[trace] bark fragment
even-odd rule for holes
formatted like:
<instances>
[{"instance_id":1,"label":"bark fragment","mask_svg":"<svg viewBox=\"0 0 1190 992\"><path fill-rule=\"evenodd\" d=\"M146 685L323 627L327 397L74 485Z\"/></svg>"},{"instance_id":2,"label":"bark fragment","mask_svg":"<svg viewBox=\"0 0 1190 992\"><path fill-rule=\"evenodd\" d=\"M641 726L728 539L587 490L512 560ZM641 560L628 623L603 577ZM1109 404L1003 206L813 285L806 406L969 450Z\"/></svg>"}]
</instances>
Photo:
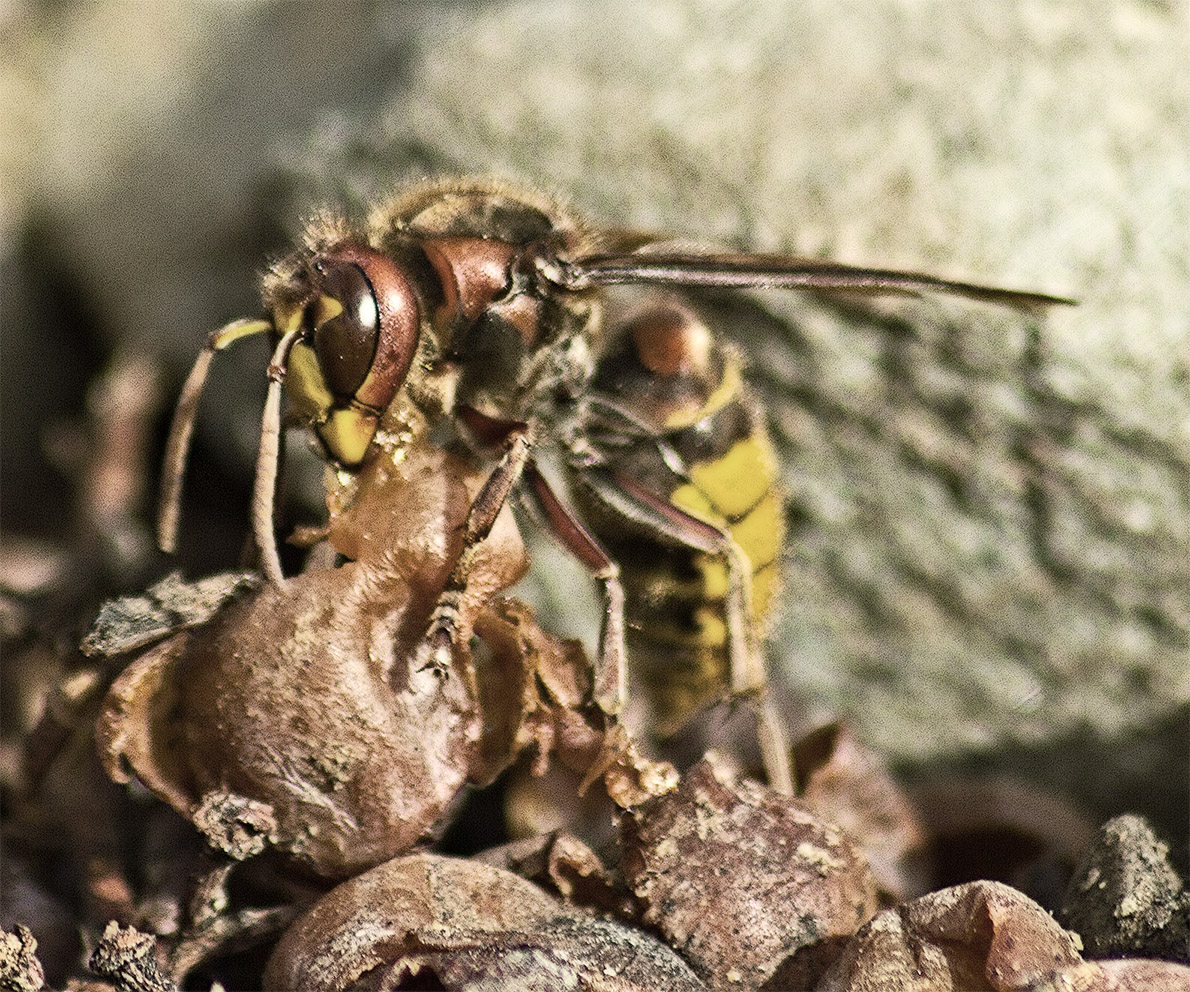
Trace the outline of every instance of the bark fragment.
<instances>
[{"instance_id":1,"label":"bark fragment","mask_svg":"<svg viewBox=\"0 0 1190 992\"><path fill-rule=\"evenodd\" d=\"M642 922L658 931L713 989L758 989L780 972L782 987L807 987L839 951L839 947L878 909L876 883L864 858L841 830L816 818L801 802L752 783L719 779L712 764L706 760L688 771L675 791L644 804L624 816L622 872L643 907Z\"/></svg>"}]
</instances>

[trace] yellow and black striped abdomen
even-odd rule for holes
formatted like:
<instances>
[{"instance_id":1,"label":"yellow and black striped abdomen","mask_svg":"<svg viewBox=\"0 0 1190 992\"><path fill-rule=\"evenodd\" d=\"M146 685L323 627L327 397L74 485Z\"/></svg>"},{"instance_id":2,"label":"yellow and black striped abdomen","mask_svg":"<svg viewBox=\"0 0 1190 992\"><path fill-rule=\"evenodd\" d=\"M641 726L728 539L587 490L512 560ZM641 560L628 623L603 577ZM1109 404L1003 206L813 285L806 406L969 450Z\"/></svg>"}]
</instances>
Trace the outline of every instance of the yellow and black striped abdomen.
<instances>
[{"instance_id":1,"label":"yellow and black striped abdomen","mask_svg":"<svg viewBox=\"0 0 1190 992\"><path fill-rule=\"evenodd\" d=\"M633 679L647 690L653 704L653 728L663 736L676 732L698 710L727 696L730 688L728 617L729 566L726 556L699 551L680 542L681 527L692 517L728 533L738 550L750 591L745 622L755 637L761 635L776 593L785 530L782 500L777 487L777 462L760 416L745 389L736 355L715 341L703 324L678 304L667 304L644 312L629 324L617 347L599 363L595 384L600 394L636 421L637 432L601 449L612 472L676 510L664 531L622 505L586 499L593 530L619 565L627 597L630 667Z\"/></svg>"}]
</instances>

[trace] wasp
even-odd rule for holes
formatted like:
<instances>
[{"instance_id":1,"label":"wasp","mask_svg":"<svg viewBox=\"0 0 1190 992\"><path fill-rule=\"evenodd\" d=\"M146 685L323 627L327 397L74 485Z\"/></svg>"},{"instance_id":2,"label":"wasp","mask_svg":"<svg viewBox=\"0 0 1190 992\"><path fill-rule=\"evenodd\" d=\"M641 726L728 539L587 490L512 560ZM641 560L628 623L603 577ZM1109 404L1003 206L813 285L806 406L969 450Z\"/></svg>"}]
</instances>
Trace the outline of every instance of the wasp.
<instances>
[{"instance_id":1,"label":"wasp","mask_svg":"<svg viewBox=\"0 0 1190 992\"><path fill-rule=\"evenodd\" d=\"M639 285L666 291L785 289L915 294L943 293L1035 311L1067 299L906 272L777 255L698 251L659 236L597 228L544 193L496 181L465 179L416 184L376 207L362 225L325 212L308 222L301 247L269 268L262 281L263 318L237 320L210 335L183 389L167 445L158 542L168 552L175 543L182 477L200 395L214 354L247 335L267 334L273 342L252 502L253 529L267 580L284 585L275 536L274 503L283 424L282 395L288 392L291 424L308 426L327 461L344 473L358 472L378 450L399 444L391 410L399 403L416 407L441 443L460 446L491 468L465 519L463 552L431 618L421 651L426 667L445 667L460 631L458 606L471 558L510 498L522 503L589 571L601 588L603 606L594 678L594 699L610 717L619 714L627 698L627 623L654 647L649 675L667 731L711 698L761 694L765 672L757 644L775 587L775 564L784 538L775 459L747 389L743 357L724 344L680 300L665 295L635 313L608 314L608 286ZM573 483L570 493L556 491L538 465L546 452L561 458ZM771 779L789 779L775 741L765 751Z\"/></svg>"}]
</instances>

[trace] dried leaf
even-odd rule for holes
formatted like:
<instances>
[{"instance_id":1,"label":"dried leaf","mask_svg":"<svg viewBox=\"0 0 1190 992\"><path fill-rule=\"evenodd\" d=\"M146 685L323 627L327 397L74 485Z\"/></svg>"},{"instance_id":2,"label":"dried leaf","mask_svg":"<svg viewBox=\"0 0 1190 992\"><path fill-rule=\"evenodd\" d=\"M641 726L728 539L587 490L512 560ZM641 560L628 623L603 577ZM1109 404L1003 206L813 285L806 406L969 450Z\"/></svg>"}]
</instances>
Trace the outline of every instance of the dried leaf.
<instances>
[{"instance_id":1,"label":"dried leaf","mask_svg":"<svg viewBox=\"0 0 1190 992\"><path fill-rule=\"evenodd\" d=\"M199 798L185 749L184 727L177 717L180 685L178 665L189 644L190 635L184 632L152 648L127 667L110 688L96 723L95 736L100 759L107 774L114 782L127 783L135 774L152 792L186 816Z\"/></svg>"},{"instance_id":2,"label":"dried leaf","mask_svg":"<svg viewBox=\"0 0 1190 992\"><path fill-rule=\"evenodd\" d=\"M400 954L417 949L428 934L445 941L453 935L531 929L561 913L561 907L540 889L513 874L479 863L425 854L396 858L338 886L316 903L287 931L270 958L264 977L264 987L301 990L341 990L373 968L395 961Z\"/></svg>"}]
</instances>

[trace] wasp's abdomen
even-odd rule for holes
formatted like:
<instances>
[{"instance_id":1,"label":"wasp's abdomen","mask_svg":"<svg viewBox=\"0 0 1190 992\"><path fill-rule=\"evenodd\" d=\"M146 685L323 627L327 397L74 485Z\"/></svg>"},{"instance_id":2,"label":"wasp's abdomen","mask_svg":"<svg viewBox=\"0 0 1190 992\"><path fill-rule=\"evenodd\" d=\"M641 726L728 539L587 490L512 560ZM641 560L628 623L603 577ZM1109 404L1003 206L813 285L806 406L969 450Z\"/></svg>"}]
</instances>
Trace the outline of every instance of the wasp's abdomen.
<instances>
[{"instance_id":1,"label":"wasp's abdomen","mask_svg":"<svg viewBox=\"0 0 1190 992\"><path fill-rule=\"evenodd\" d=\"M679 541L690 516L725 530L740 551L750 587L748 627L756 637L762 632L777 590L784 521L775 456L759 414L746 391L736 354L715 341L705 326L681 304L667 303L649 308L627 323L613 350L599 364L593 386L608 402L607 419L633 425L599 446L613 474L628 479L675 509L664 532L633 512L630 500L614 506L586 490L593 529L619 564L627 596L631 669L652 700L654 729L663 736L675 733L699 709L726 696L730 686L728 631L729 566L726 557L695 550Z\"/></svg>"}]
</instances>

